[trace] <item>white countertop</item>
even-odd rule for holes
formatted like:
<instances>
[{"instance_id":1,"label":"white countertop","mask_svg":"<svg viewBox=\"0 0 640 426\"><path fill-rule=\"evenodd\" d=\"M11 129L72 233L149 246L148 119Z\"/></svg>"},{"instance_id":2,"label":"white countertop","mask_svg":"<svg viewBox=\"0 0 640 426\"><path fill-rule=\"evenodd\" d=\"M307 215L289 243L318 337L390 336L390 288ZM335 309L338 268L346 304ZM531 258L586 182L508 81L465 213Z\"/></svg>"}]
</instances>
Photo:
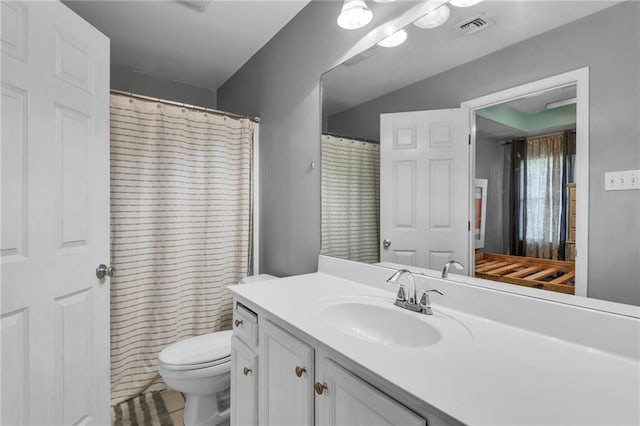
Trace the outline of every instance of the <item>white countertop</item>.
<instances>
[{"instance_id":1,"label":"white countertop","mask_svg":"<svg viewBox=\"0 0 640 426\"><path fill-rule=\"evenodd\" d=\"M345 356L410 394L465 424L508 425L526 424L551 425L640 425L640 364L637 360L597 350L439 306L436 296L432 297L434 316L412 314L439 327L443 334L441 341L431 346L410 348L380 345L349 336L333 328L323 320L320 311L329 301L342 298L385 298L391 307L394 299L393 293L322 273L316 273L257 283L229 287L233 293Z\"/></svg>"}]
</instances>

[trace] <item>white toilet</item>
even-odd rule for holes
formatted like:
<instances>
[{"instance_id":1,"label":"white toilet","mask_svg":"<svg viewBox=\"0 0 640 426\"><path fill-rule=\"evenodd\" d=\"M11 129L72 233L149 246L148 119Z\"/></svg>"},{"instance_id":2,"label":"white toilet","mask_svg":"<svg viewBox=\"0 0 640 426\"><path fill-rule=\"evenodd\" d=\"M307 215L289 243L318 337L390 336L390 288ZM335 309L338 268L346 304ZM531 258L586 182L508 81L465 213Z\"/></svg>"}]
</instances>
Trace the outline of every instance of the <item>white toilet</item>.
<instances>
[{"instance_id":1,"label":"white toilet","mask_svg":"<svg viewBox=\"0 0 640 426\"><path fill-rule=\"evenodd\" d=\"M190 338L174 343L161 351L159 355L159 373L169 387L185 394L186 400L184 411L184 426L215 426L228 424L230 411L229 399L231 352L231 339L232 331L221 331ZM241 279L240 284L259 281L263 281L276 278L266 273Z\"/></svg>"}]
</instances>

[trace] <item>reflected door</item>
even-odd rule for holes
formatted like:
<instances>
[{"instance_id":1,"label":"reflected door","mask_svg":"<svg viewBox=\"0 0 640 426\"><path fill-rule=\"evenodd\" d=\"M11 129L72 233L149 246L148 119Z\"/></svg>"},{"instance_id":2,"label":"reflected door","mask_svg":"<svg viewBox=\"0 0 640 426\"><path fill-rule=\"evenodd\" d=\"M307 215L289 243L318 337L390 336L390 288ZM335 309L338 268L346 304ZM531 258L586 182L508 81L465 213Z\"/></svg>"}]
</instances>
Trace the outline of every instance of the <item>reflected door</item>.
<instances>
[{"instance_id":1,"label":"reflected door","mask_svg":"<svg viewBox=\"0 0 640 426\"><path fill-rule=\"evenodd\" d=\"M460 109L449 109L385 114L381 115L380 207L381 241L380 257L383 261L440 270L447 261L455 259L467 266L469 262L469 148L468 113Z\"/></svg>"},{"instance_id":2,"label":"reflected door","mask_svg":"<svg viewBox=\"0 0 640 426\"><path fill-rule=\"evenodd\" d=\"M98 280L95 266L109 261L109 40L60 2L16 2L2 1L2 233L1 237L2 281L1 321L2 371L2 424L12 425L33 424L109 424L109 278Z\"/></svg>"}]
</instances>

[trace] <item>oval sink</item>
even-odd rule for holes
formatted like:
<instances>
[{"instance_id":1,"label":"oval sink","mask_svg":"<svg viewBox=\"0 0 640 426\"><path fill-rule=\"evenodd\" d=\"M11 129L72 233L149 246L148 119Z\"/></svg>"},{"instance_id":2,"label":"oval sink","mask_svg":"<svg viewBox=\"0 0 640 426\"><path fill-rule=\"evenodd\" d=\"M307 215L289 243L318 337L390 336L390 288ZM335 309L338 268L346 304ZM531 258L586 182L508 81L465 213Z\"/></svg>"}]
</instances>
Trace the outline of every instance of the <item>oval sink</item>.
<instances>
[{"instance_id":1,"label":"oval sink","mask_svg":"<svg viewBox=\"0 0 640 426\"><path fill-rule=\"evenodd\" d=\"M328 305L321 310L321 316L326 323L345 334L370 342L383 345L397 345L413 347L429 346L438 342L441 338L440 332L422 318L421 314L405 311L390 304L386 305L355 301L341 302Z\"/></svg>"}]
</instances>

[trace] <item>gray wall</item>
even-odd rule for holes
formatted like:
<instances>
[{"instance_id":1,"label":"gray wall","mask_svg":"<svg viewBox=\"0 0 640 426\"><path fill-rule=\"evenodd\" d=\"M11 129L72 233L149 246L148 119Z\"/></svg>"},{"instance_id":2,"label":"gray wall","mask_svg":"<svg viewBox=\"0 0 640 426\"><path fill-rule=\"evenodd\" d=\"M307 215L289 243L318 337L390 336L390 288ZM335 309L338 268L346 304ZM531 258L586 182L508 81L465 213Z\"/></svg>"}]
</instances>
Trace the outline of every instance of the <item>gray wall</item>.
<instances>
[{"instance_id":1,"label":"gray wall","mask_svg":"<svg viewBox=\"0 0 640 426\"><path fill-rule=\"evenodd\" d=\"M178 82L163 79L136 71L122 65L111 64L111 89L115 89L152 97L195 105L204 107L217 108L217 98L216 91Z\"/></svg>"},{"instance_id":2,"label":"gray wall","mask_svg":"<svg viewBox=\"0 0 640 426\"><path fill-rule=\"evenodd\" d=\"M640 95L639 34L640 3L628 2L428 79L427 83L413 85L388 99L395 110L450 108L459 106L460 102L566 71L589 66L591 79L590 158L589 296L640 305L640 191L603 192L604 171L640 169ZM262 213L261 236L262 272L286 275L315 271L320 246L320 182L318 169L309 170L309 162L318 162L320 147L320 119L319 78L355 41L356 34L340 30L335 24L339 2L312 2L218 91L218 104L223 109L261 116ZM377 99L365 107L378 112L387 99ZM353 113L351 119L355 121L369 115Z\"/></svg>"},{"instance_id":3,"label":"gray wall","mask_svg":"<svg viewBox=\"0 0 640 426\"><path fill-rule=\"evenodd\" d=\"M509 248L503 245L504 241L504 223L507 218L503 218L504 206L503 188L504 186L504 147L500 142L484 137L478 136L476 139L476 178L488 180L487 185L486 221L485 224L485 244L482 251L489 253L507 254L505 249Z\"/></svg>"},{"instance_id":4,"label":"gray wall","mask_svg":"<svg viewBox=\"0 0 640 426\"><path fill-rule=\"evenodd\" d=\"M311 161L320 164L320 93L319 82L321 74L331 68L368 30L345 31L339 28L335 22L343 3L332 1L312 1L282 30L228 81L218 91L218 104L220 109L260 116L260 166L261 272L282 276L312 272L317 270L317 257L320 251L320 170L310 168Z\"/></svg>"}]
</instances>

